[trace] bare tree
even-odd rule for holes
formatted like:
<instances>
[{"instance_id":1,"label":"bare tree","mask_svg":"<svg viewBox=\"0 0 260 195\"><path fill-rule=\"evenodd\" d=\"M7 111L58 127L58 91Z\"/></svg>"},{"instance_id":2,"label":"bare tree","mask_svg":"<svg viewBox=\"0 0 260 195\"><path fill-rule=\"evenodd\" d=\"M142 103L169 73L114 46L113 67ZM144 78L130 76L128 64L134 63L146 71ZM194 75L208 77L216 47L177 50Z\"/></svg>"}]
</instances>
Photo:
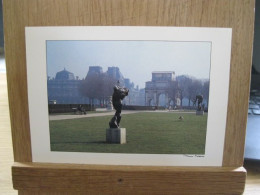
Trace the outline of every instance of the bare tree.
<instances>
[{"instance_id":1,"label":"bare tree","mask_svg":"<svg viewBox=\"0 0 260 195\"><path fill-rule=\"evenodd\" d=\"M95 99L99 101L100 107L103 103L104 106L105 102L109 99L109 96L111 96L113 92L113 86L115 85L116 81L115 79L111 77L104 73L100 74L96 73L98 74L89 74L83 81L80 87L80 91L82 95L88 97L90 100L90 104L94 104L94 101Z\"/></svg>"},{"instance_id":2,"label":"bare tree","mask_svg":"<svg viewBox=\"0 0 260 195\"><path fill-rule=\"evenodd\" d=\"M175 100L177 97L179 93L178 83L177 81L174 81L170 82L167 90L168 94L168 98L170 98L173 102L175 106ZM170 103L169 101L168 103Z\"/></svg>"},{"instance_id":3,"label":"bare tree","mask_svg":"<svg viewBox=\"0 0 260 195\"><path fill-rule=\"evenodd\" d=\"M196 79L197 80L192 80L192 82L189 86L188 89L189 87L189 107L190 105L190 101L193 101L195 99L196 95L198 95L202 93L202 83L201 81Z\"/></svg>"},{"instance_id":4,"label":"bare tree","mask_svg":"<svg viewBox=\"0 0 260 195\"><path fill-rule=\"evenodd\" d=\"M194 101L196 95L205 95L205 98L208 98L208 94L207 83L201 81L201 80L186 75L182 75L177 77L178 84L179 84L181 100L181 104L182 106L182 101L185 97L186 98L189 100L189 106L191 106L191 101Z\"/></svg>"},{"instance_id":5,"label":"bare tree","mask_svg":"<svg viewBox=\"0 0 260 195\"><path fill-rule=\"evenodd\" d=\"M182 75L180 76L179 76L176 78L178 82L180 95L181 103L181 107L182 105L183 99L185 98L189 99L189 85L190 87L192 83L192 79L188 76L186 75Z\"/></svg>"},{"instance_id":6,"label":"bare tree","mask_svg":"<svg viewBox=\"0 0 260 195\"><path fill-rule=\"evenodd\" d=\"M94 102L95 97L96 99L96 88L95 86L97 81L96 79L96 75L92 74L93 75L89 75L83 80L79 89L81 94L84 96L89 98L89 103L92 105Z\"/></svg>"},{"instance_id":7,"label":"bare tree","mask_svg":"<svg viewBox=\"0 0 260 195\"><path fill-rule=\"evenodd\" d=\"M100 102L100 106L101 104L105 105L109 101L109 97L112 96L113 92L113 88L117 81L116 79L106 74L101 74L99 80L100 78L101 83L98 89L99 91L98 95L97 96L97 100L98 98Z\"/></svg>"},{"instance_id":8,"label":"bare tree","mask_svg":"<svg viewBox=\"0 0 260 195\"><path fill-rule=\"evenodd\" d=\"M207 82L206 80L203 84L202 91L203 98L207 101L207 106L208 108L208 104L209 100L208 102L209 98L209 85L210 83L208 79Z\"/></svg>"}]
</instances>

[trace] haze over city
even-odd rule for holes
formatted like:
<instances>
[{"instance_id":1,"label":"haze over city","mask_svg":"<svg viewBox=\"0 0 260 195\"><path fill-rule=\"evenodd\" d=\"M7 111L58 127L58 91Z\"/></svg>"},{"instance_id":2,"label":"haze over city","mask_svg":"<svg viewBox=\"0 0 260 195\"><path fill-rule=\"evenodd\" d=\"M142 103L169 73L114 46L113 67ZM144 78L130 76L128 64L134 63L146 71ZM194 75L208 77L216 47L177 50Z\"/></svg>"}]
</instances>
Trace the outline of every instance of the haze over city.
<instances>
[{"instance_id":1,"label":"haze over city","mask_svg":"<svg viewBox=\"0 0 260 195\"><path fill-rule=\"evenodd\" d=\"M211 42L185 42L163 41L46 41L47 59L47 66L48 76L55 77L55 74L65 68L81 79L86 77L90 65L91 66L101 66L105 72L108 67L114 66L119 67L121 72L125 78L129 78L133 82L141 88L145 88L145 82L151 80L151 73L154 71L175 71L175 75L188 75L196 77L198 79L209 79L211 50Z\"/></svg>"}]
</instances>

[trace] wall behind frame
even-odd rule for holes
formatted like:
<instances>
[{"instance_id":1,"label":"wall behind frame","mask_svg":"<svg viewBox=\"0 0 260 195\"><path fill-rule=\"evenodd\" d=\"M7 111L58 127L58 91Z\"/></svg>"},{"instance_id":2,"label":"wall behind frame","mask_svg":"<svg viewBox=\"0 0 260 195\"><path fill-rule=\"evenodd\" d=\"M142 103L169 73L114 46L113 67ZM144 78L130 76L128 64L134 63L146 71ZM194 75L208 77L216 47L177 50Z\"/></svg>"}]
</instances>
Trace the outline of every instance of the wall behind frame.
<instances>
[{"instance_id":1,"label":"wall behind frame","mask_svg":"<svg viewBox=\"0 0 260 195\"><path fill-rule=\"evenodd\" d=\"M210 27L233 27L231 70L228 110L223 166L242 166L243 162L245 135L246 126L249 88L251 65L255 0L136 0L18 0L3 0L6 58L10 109L14 154L15 161L20 162L32 162L30 138L26 73L25 44L25 37L24 26L106 26L165 26Z\"/></svg>"}]
</instances>

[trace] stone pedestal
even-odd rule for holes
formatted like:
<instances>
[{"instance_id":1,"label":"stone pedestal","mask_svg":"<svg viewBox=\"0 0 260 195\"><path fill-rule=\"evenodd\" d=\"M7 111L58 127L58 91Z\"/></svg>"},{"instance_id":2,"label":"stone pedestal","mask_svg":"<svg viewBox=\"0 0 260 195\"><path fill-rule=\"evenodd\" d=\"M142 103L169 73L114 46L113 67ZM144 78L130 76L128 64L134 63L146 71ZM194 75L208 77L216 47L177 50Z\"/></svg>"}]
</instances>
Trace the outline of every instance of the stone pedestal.
<instances>
[{"instance_id":1,"label":"stone pedestal","mask_svg":"<svg viewBox=\"0 0 260 195\"><path fill-rule=\"evenodd\" d=\"M125 144L126 142L126 129L124 128L108 128L110 129L106 129L106 142L108 143L112 143Z\"/></svg>"},{"instance_id":2,"label":"stone pedestal","mask_svg":"<svg viewBox=\"0 0 260 195\"><path fill-rule=\"evenodd\" d=\"M197 109L196 114L197 115L204 115L204 111L198 111Z\"/></svg>"}]
</instances>

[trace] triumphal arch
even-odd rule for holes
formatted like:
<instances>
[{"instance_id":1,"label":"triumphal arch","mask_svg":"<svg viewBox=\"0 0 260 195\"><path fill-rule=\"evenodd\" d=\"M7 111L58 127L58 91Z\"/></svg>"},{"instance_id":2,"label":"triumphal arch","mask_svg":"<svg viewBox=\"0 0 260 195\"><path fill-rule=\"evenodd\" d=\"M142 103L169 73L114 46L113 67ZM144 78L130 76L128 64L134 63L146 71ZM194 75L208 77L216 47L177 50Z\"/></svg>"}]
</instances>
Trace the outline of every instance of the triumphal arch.
<instances>
[{"instance_id":1,"label":"triumphal arch","mask_svg":"<svg viewBox=\"0 0 260 195\"><path fill-rule=\"evenodd\" d=\"M159 99L161 95L164 95L165 101L163 102L165 102L163 106L168 107L171 105L178 106L180 105L180 101L179 94L178 85L175 76L175 72L173 71L154 71L156 72L152 72L152 80L145 83L145 102L146 106L159 106Z\"/></svg>"}]
</instances>

